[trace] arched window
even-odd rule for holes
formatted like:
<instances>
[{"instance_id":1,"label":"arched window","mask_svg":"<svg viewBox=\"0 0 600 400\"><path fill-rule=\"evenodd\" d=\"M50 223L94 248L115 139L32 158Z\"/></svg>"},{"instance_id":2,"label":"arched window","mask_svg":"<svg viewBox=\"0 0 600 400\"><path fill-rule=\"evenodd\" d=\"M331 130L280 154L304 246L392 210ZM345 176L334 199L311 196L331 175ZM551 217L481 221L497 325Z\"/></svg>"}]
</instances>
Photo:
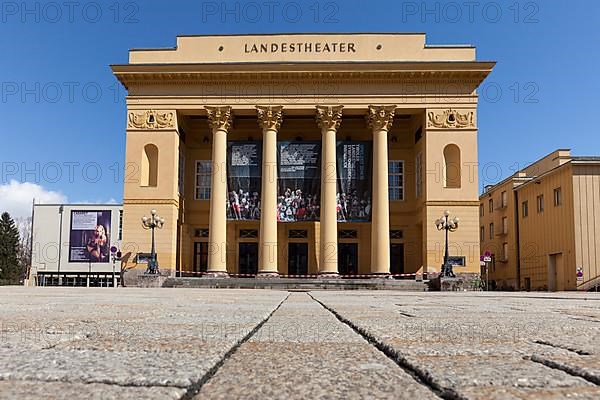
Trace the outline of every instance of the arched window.
<instances>
[{"instance_id":1,"label":"arched window","mask_svg":"<svg viewBox=\"0 0 600 400\"><path fill-rule=\"evenodd\" d=\"M444 187L449 188L461 188L461 158L460 149L457 145L453 144L448 144L444 149L443 155L444 157L444 169L443 173L444 183Z\"/></svg>"},{"instance_id":2,"label":"arched window","mask_svg":"<svg viewBox=\"0 0 600 400\"><path fill-rule=\"evenodd\" d=\"M153 187L157 187L158 177L158 149L156 145L152 144L147 144L144 148L142 156L141 171L141 186Z\"/></svg>"}]
</instances>

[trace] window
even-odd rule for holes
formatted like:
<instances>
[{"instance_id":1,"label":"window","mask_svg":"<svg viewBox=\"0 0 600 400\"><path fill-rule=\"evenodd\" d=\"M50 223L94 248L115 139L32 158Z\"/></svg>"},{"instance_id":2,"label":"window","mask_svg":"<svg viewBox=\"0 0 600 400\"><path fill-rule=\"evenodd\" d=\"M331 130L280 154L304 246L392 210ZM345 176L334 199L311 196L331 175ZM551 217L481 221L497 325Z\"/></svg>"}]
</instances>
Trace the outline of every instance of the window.
<instances>
[{"instance_id":1,"label":"window","mask_svg":"<svg viewBox=\"0 0 600 400\"><path fill-rule=\"evenodd\" d=\"M461 157L460 150L458 146L454 144L450 144L445 147L443 152L444 162L444 169L443 173L444 183L444 187L449 188L461 188Z\"/></svg>"},{"instance_id":2,"label":"window","mask_svg":"<svg viewBox=\"0 0 600 400\"><path fill-rule=\"evenodd\" d=\"M389 200L404 200L404 161L391 161L390 159L389 164Z\"/></svg>"},{"instance_id":3,"label":"window","mask_svg":"<svg viewBox=\"0 0 600 400\"><path fill-rule=\"evenodd\" d=\"M403 231L401 230L390 230L390 239L403 239Z\"/></svg>"},{"instance_id":4,"label":"window","mask_svg":"<svg viewBox=\"0 0 600 400\"><path fill-rule=\"evenodd\" d=\"M195 200L209 200L211 195L211 183L212 165L211 161L205 160L197 160L196 163L195 197Z\"/></svg>"},{"instance_id":5,"label":"window","mask_svg":"<svg viewBox=\"0 0 600 400\"><path fill-rule=\"evenodd\" d=\"M508 232L508 221L507 217L503 217L502 222L502 233L507 234Z\"/></svg>"},{"instance_id":6,"label":"window","mask_svg":"<svg viewBox=\"0 0 600 400\"><path fill-rule=\"evenodd\" d=\"M544 211L544 196L542 195L538 195L537 198L537 212L540 213Z\"/></svg>"},{"instance_id":7,"label":"window","mask_svg":"<svg viewBox=\"0 0 600 400\"><path fill-rule=\"evenodd\" d=\"M250 229L241 229L240 232L240 238L244 238L251 239L258 238L259 236L258 230Z\"/></svg>"},{"instance_id":8,"label":"window","mask_svg":"<svg viewBox=\"0 0 600 400\"><path fill-rule=\"evenodd\" d=\"M358 232L355 230L340 230L338 235L340 239L354 239L358 238Z\"/></svg>"},{"instance_id":9,"label":"window","mask_svg":"<svg viewBox=\"0 0 600 400\"><path fill-rule=\"evenodd\" d=\"M158 180L158 149L156 145L152 144L147 144L144 148L142 156L141 171L141 186L150 187L156 187Z\"/></svg>"},{"instance_id":10,"label":"window","mask_svg":"<svg viewBox=\"0 0 600 400\"><path fill-rule=\"evenodd\" d=\"M562 203L562 194L560 186L559 188L554 189L554 206L560 206Z\"/></svg>"},{"instance_id":11,"label":"window","mask_svg":"<svg viewBox=\"0 0 600 400\"><path fill-rule=\"evenodd\" d=\"M198 238L202 237L203 238L208 238L209 236L209 230L200 228L201 229L195 229L194 236Z\"/></svg>"},{"instance_id":12,"label":"window","mask_svg":"<svg viewBox=\"0 0 600 400\"><path fill-rule=\"evenodd\" d=\"M419 153L416 158L415 163L415 167L416 187L416 198L420 198L422 194L422 153Z\"/></svg>"},{"instance_id":13,"label":"window","mask_svg":"<svg viewBox=\"0 0 600 400\"><path fill-rule=\"evenodd\" d=\"M308 231L306 230L290 230L288 233L288 238L298 238L296 239L308 238Z\"/></svg>"},{"instance_id":14,"label":"window","mask_svg":"<svg viewBox=\"0 0 600 400\"><path fill-rule=\"evenodd\" d=\"M494 237L494 225L495 224L491 223L489 225L489 237L491 241Z\"/></svg>"},{"instance_id":15,"label":"window","mask_svg":"<svg viewBox=\"0 0 600 400\"><path fill-rule=\"evenodd\" d=\"M122 240L123 222L123 210L119 210L119 224L118 235L118 239L119 241Z\"/></svg>"},{"instance_id":16,"label":"window","mask_svg":"<svg viewBox=\"0 0 600 400\"><path fill-rule=\"evenodd\" d=\"M493 199L490 199L489 202L489 212L492 213L493 213L494 209L494 204Z\"/></svg>"},{"instance_id":17,"label":"window","mask_svg":"<svg viewBox=\"0 0 600 400\"><path fill-rule=\"evenodd\" d=\"M506 208L508 205L508 196L506 191L503 191L501 194L501 204L502 208Z\"/></svg>"},{"instance_id":18,"label":"window","mask_svg":"<svg viewBox=\"0 0 600 400\"><path fill-rule=\"evenodd\" d=\"M479 213L480 217L483 217L484 215L484 205L482 204L480 204L480 208Z\"/></svg>"},{"instance_id":19,"label":"window","mask_svg":"<svg viewBox=\"0 0 600 400\"><path fill-rule=\"evenodd\" d=\"M483 242L485 241L485 228L486 227L482 226L480 228L480 241Z\"/></svg>"},{"instance_id":20,"label":"window","mask_svg":"<svg viewBox=\"0 0 600 400\"><path fill-rule=\"evenodd\" d=\"M178 186L179 194L183 196L184 194L184 190L185 168L185 157L184 155L181 151L179 156L178 177Z\"/></svg>"},{"instance_id":21,"label":"window","mask_svg":"<svg viewBox=\"0 0 600 400\"><path fill-rule=\"evenodd\" d=\"M524 201L523 203L522 201L522 217L525 218L528 216L528 201Z\"/></svg>"},{"instance_id":22,"label":"window","mask_svg":"<svg viewBox=\"0 0 600 400\"><path fill-rule=\"evenodd\" d=\"M508 259L508 243L504 242L506 243L503 243L502 252L502 259L503 261L507 261Z\"/></svg>"}]
</instances>

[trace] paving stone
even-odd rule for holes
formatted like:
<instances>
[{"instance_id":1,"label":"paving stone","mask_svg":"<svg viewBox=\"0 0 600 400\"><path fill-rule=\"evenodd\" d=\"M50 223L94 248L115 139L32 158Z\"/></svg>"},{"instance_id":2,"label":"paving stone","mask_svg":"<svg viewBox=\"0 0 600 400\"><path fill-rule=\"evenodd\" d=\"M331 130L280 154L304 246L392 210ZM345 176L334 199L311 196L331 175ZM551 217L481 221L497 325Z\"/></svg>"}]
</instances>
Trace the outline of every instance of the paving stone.
<instances>
[{"instance_id":1,"label":"paving stone","mask_svg":"<svg viewBox=\"0 0 600 400\"><path fill-rule=\"evenodd\" d=\"M185 394L185 390L179 388L163 387L129 387L101 384L90 384L55 382L17 381L0 381L0 400L10 400L28 398L34 399L57 400L70 400L84 397L89 400L128 400L178 399Z\"/></svg>"},{"instance_id":2,"label":"paving stone","mask_svg":"<svg viewBox=\"0 0 600 400\"><path fill-rule=\"evenodd\" d=\"M419 383L396 364L313 300L306 294L292 294L250 340L242 345L234 354L202 388L196 399L228 399L233 398L256 399L288 399L293 398L330 399L345 398L350 399L379 398L400 399L432 399L437 398L432 391ZM331 326L335 328L315 335L314 326ZM280 328L290 326L288 330Z\"/></svg>"}]
</instances>

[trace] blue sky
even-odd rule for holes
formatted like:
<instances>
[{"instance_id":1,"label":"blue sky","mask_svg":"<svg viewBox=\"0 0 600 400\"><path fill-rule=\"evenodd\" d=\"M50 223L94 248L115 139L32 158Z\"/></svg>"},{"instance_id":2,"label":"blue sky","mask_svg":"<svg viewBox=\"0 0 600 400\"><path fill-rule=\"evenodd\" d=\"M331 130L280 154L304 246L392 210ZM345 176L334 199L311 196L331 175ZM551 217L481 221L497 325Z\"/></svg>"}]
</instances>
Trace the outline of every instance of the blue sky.
<instances>
[{"instance_id":1,"label":"blue sky","mask_svg":"<svg viewBox=\"0 0 600 400\"><path fill-rule=\"evenodd\" d=\"M480 185L497 181L515 170L557 148L571 148L576 155L600 155L600 136L593 121L599 112L600 4L594 1L502 1L498 2L408 1L256 1L252 2L210 1L130 1L84 2L2 2L0 13L1 146L0 207L20 214L32 195L49 201L92 202L121 201L125 134L125 92L111 75L109 64L127 63L128 49L140 47L174 47L177 34L316 32L426 32L428 44L474 44L480 60L496 60L498 64L481 91L479 117Z\"/></svg>"}]
</instances>

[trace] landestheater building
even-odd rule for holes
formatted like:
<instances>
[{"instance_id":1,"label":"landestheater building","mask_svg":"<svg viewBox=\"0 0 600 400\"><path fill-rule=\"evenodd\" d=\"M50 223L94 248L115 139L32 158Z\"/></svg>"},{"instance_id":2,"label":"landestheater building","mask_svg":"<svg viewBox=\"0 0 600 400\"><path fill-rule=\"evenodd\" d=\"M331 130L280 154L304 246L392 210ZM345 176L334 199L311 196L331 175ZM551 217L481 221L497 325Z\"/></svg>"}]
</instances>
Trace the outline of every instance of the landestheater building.
<instances>
[{"instance_id":1,"label":"landestheater building","mask_svg":"<svg viewBox=\"0 0 600 400\"><path fill-rule=\"evenodd\" d=\"M459 230L450 234L450 253L456 274L480 272L478 176L477 171L477 89L494 67L494 62L477 61L475 47L427 45L425 34L288 34L274 35L180 36L175 48L130 50L128 64L111 66L115 75L127 90L126 162L122 235L123 260L127 268L143 272L147 266L138 255L150 253L151 237L140 221L154 209L166 222L156 233L156 250L162 272L216 276L245 275L318 275L323 276L411 274L417 271L440 272L444 251L444 235L433 223L447 210L460 219Z\"/></svg>"}]
</instances>

